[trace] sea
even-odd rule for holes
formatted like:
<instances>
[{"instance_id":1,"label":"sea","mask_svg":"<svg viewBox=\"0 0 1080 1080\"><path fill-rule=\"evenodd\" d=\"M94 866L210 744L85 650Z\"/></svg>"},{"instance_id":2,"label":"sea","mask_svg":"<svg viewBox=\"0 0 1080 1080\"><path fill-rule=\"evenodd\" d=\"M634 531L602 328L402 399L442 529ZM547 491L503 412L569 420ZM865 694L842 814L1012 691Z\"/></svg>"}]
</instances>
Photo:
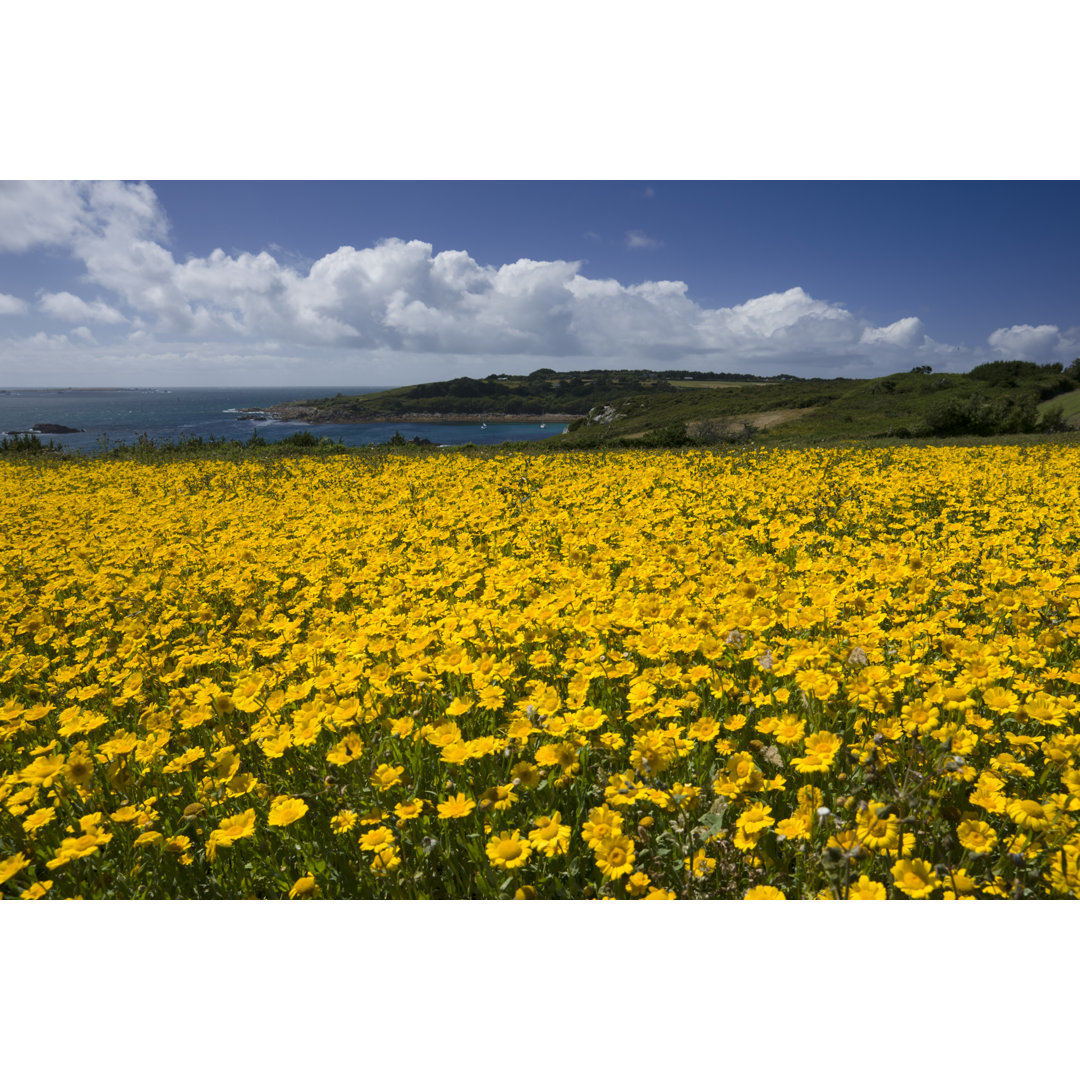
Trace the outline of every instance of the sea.
<instances>
[{"instance_id":1,"label":"sea","mask_svg":"<svg viewBox=\"0 0 1080 1080\"><path fill-rule=\"evenodd\" d=\"M249 417L241 410L265 408L291 401L368 393L386 387L288 387L242 388L114 388L0 389L0 433L25 432L38 425L51 424L81 429L77 433L39 434L41 441L93 456L121 443L132 444L143 434L158 444L196 436L246 441L255 432L269 443L303 430L353 447L385 443L397 434L408 441L416 437L446 446L542 440L565 431L565 423L385 423L317 424Z\"/></svg>"}]
</instances>

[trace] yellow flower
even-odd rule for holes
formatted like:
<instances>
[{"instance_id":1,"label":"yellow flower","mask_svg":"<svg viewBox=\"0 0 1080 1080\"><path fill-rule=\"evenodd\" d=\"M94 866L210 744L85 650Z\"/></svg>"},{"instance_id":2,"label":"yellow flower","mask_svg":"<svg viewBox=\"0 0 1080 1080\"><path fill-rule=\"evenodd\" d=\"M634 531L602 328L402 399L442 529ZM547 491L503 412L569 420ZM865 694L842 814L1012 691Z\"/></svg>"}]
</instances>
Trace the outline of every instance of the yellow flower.
<instances>
[{"instance_id":1,"label":"yellow flower","mask_svg":"<svg viewBox=\"0 0 1080 1080\"><path fill-rule=\"evenodd\" d=\"M467 817L477 805L474 799L467 798L464 794L458 793L437 804L438 817L443 820Z\"/></svg>"},{"instance_id":2,"label":"yellow flower","mask_svg":"<svg viewBox=\"0 0 1080 1080\"><path fill-rule=\"evenodd\" d=\"M0 884L2 884L14 876L27 866L30 865L30 860L25 856L21 854L20 853L0 861Z\"/></svg>"},{"instance_id":3,"label":"yellow flower","mask_svg":"<svg viewBox=\"0 0 1080 1080\"><path fill-rule=\"evenodd\" d=\"M101 846L112 839L111 834L102 834L95 832L89 832L74 838L67 838L62 840L60 848L56 849L54 857L45 864L47 868L54 869L64 865L75 859L87 857L99 851Z\"/></svg>"},{"instance_id":4,"label":"yellow flower","mask_svg":"<svg viewBox=\"0 0 1080 1080\"><path fill-rule=\"evenodd\" d=\"M372 859L372 868L377 875L385 875L400 865L401 860L398 854L398 850L395 846L391 845L376 852Z\"/></svg>"},{"instance_id":5,"label":"yellow flower","mask_svg":"<svg viewBox=\"0 0 1080 1080\"><path fill-rule=\"evenodd\" d=\"M237 840L252 836L255 830L255 809L249 809L237 814L223 819L217 829L213 830L211 834L211 839L217 846L229 846Z\"/></svg>"},{"instance_id":6,"label":"yellow flower","mask_svg":"<svg viewBox=\"0 0 1080 1080\"><path fill-rule=\"evenodd\" d=\"M1037 830L1045 829L1052 824L1056 815L1056 808L1044 806L1033 800L1014 800L1009 802L1006 808L1008 814L1011 819L1023 828L1029 828Z\"/></svg>"},{"instance_id":7,"label":"yellow flower","mask_svg":"<svg viewBox=\"0 0 1080 1080\"><path fill-rule=\"evenodd\" d=\"M277 827L285 827L295 822L308 813L308 805L301 799L281 796L274 799L272 803L268 818L268 824Z\"/></svg>"},{"instance_id":8,"label":"yellow flower","mask_svg":"<svg viewBox=\"0 0 1080 1080\"><path fill-rule=\"evenodd\" d=\"M557 855L564 854L568 851L571 828L561 824L561 811L555 811L550 817L544 816L534 819L535 828L528 834L528 838L533 847L546 857L553 857Z\"/></svg>"},{"instance_id":9,"label":"yellow flower","mask_svg":"<svg viewBox=\"0 0 1080 1080\"><path fill-rule=\"evenodd\" d=\"M20 899L34 900L43 898L47 892L51 889L54 883L51 879L44 882L36 882L20 893Z\"/></svg>"},{"instance_id":10,"label":"yellow flower","mask_svg":"<svg viewBox=\"0 0 1080 1080\"><path fill-rule=\"evenodd\" d=\"M405 802L400 802L395 805L394 812L399 824L407 820L411 820L419 817L423 812L425 804L424 800L416 798Z\"/></svg>"},{"instance_id":11,"label":"yellow flower","mask_svg":"<svg viewBox=\"0 0 1080 1080\"><path fill-rule=\"evenodd\" d=\"M720 729L720 722L714 718L701 717L687 728L687 737L700 742L710 742L716 737ZM706 674L703 678L708 678Z\"/></svg>"},{"instance_id":12,"label":"yellow flower","mask_svg":"<svg viewBox=\"0 0 1080 1080\"><path fill-rule=\"evenodd\" d=\"M713 784L713 790L716 795L731 799L745 793L758 791L763 788L765 780L763 774L754 761L752 755L746 752L738 752L730 756L722 766L723 770Z\"/></svg>"},{"instance_id":13,"label":"yellow flower","mask_svg":"<svg viewBox=\"0 0 1080 1080\"><path fill-rule=\"evenodd\" d=\"M490 809L499 810L504 810L510 807L519 797L514 793L512 784L498 785L488 789L480 795L480 805L482 810Z\"/></svg>"},{"instance_id":14,"label":"yellow flower","mask_svg":"<svg viewBox=\"0 0 1080 1080\"><path fill-rule=\"evenodd\" d=\"M900 859L892 866L892 874L896 887L913 899L927 899L941 883L930 864L921 859Z\"/></svg>"},{"instance_id":15,"label":"yellow flower","mask_svg":"<svg viewBox=\"0 0 1080 1080\"><path fill-rule=\"evenodd\" d=\"M362 833L359 839L359 843L362 849L374 852L380 851L394 844L394 832L386 826L380 826Z\"/></svg>"},{"instance_id":16,"label":"yellow flower","mask_svg":"<svg viewBox=\"0 0 1080 1080\"><path fill-rule=\"evenodd\" d=\"M319 886L312 875L308 874L296 880L290 890L288 895L290 899L314 899L318 897L320 890Z\"/></svg>"},{"instance_id":17,"label":"yellow flower","mask_svg":"<svg viewBox=\"0 0 1080 1080\"><path fill-rule=\"evenodd\" d=\"M231 701L236 708L246 713L254 713L259 711L261 704L258 699L264 689L265 681L262 677L253 675L248 677L233 690Z\"/></svg>"},{"instance_id":18,"label":"yellow flower","mask_svg":"<svg viewBox=\"0 0 1080 1080\"><path fill-rule=\"evenodd\" d=\"M515 764L511 769L511 777L513 781L518 781L527 788L531 789L536 787L539 783L541 779L540 773L531 762L523 761Z\"/></svg>"},{"instance_id":19,"label":"yellow flower","mask_svg":"<svg viewBox=\"0 0 1080 1080\"><path fill-rule=\"evenodd\" d=\"M471 755L470 748L464 741L459 740L443 747L440 756L441 760L452 765L459 765L470 759Z\"/></svg>"},{"instance_id":20,"label":"yellow flower","mask_svg":"<svg viewBox=\"0 0 1080 1080\"><path fill-rule=\"evenodd\" d=\"M945 899L954 899L958 897L970 897L974 892L977 886L976 880L963 868L952 871L944 879L943 884L952 888L946 888L944 894Z\"/></svg>"},{"instance_id":21,"label":"yellow flower","mask_svg":"<svg viewBox=\"0 0 1080 1080\"><path fill-rule=\"evenodd\" d=\"M867 875L862 874L857 881L848 888L848 900L887 900L887 890L883 884L873 881Z\"/></svg>"},{"instance_id":22,"label":"yellow flower","mask_svg":"<svg viewBox=\"0 0 1080 1080\"><path fill-rule=\"evenodd\" d=\"M384 764L377 767L372 775L372 784L380 791L386 791L401 783L401 777L404 772L404 766L392 766Z\"/></svg>"},{"instance_id":23,"label":"yellow flower","mask_svg":"<svg viewBox=\"0 0 1080 1080\"><path fill-rule=\"evenodd\" d=\"M330 825L333 832L339 835L350 832L357 824L358 816L356 812L349 810L339 812L330 819Z\"/></svg>"},{"instance_id":24,"label":"yellow flower","mask_svg":"<svg viewBox=\"0 0 1080 1080\"><path fill-rule=\"evenodd\" d=\"M684 869L689 870L694 878L704 878L714 871L716 867L716 859L708 856L704 848L699 848L695 853L692 860L688 857L683 861Z\"/></svg>"},{"instance_id":25,"label":"yellow flower","mask_svg":"<svg viewBox=\"0 0 1080 1080\"><path fill-rule=\"evenodd\" d=\"M326 759L329 763L341 766L347 765L359 758L365 746L359 736L354 733L349 733L340 740L326 755Z\"/></svg>"},{"instance_id":26,"label":"yellow flower","mask_svg":"<svg viewBox=\"0 0 1080 1080\"><path fill-rule=\"evenodd\" d=\"M28 815L22 823L22 828L27 832L31 833L53 821L55 817L55 810L52 806L37 810Z\"/></svg>"},{"instance_id":27,"label":"yellow flower","mask_svg":"<svg viewBox=\"0 0 1080 1080\"><path fill-rule=\"evenodd\" d=\"M54 756L37 758L32 764L21 771L17 776L21 781L34 784L48 789L58 777L63 775L65 760L65 756L62 754Z\"/></svg>"},{"instance_id":28,"label":"yellow flower","mask_svg":"<svg viewBox=\"0 0 1080 1080\"><path fill-rule=\"evenodd\" d=\"M572 743L561 742L543 746L538 749L535 756L536 764L543 767L559 767L565 772L572 773L578 771L578 750Z\"/></svg>"},{"instance_id":29,"label":"yellow flower","mask_svg":"<svg viewBox=\"0 0 1080 1080\"><path fill-rule=\"evenodd\" d=\"M234 798L248 794L256 788L257 781L254 775L246 772L237 772L230 778L225 786L225 792L229 797Z\"/></svg>"},{"instance_id":30,"label":"yellow flower","mask_svg":"<svg viewBox=\"0 0 1080 1080\"><path fill-rule=\"evenodd\" d=\"M584 824L582 828L582 835L590 848L596 850L603 842L621 834L623 818L621 814L606 807L597 807L590 811L588 820Z\"/></svg>"},{"instance_id":31,"label":"yellow flower","mask_svg":"<svg viewBox=\"0 0 1080 1080\"><path fill-rule=\"evenodd\" d=\"M867 808L856 813L856 831L857 842L864 845L872 851L896 849L899 839L899 820L886 804L871 800Z\"/></svg>"},{"instance_id":32,"label":"yellow flower","mask_svg":"<svg viewBox=\"0 0 1080 1080\"><path fill-rule=\"evenodd\" d=\"M997 832L982 820L961 820L957 825L957 838L962 846L977 854L988 854L997 843Z\"/></svg>"},{"instance_id":33,"label":"yellow flower","mask_svg":"<svg viewBox=\"0 0 1080 1080\"><path fill-rule=\"evenodd\" d=\"M501 869L516 869L522 866L527 862L532 850L528 841L521 838L519 829L512 832L504 831L489 841L486 847L486 852L490 862L495 866Z\"/></svg>"},{"instance_id":34,"label":"yellow flower","mask_svg":"<svg viewBox=\"0 0 1080 1080\"><path fill-rule=\"evenodd\" d=\"M737 826L750 836L765 831L774 824L775 819L770 815L770 809L765 803L755 802L748 807L739 817L736 822Z\"/></svg>"},{"instance_id":35,"label":"yellow flower","mask_svg":"<svg viewBox=\"0 0 1080 1080\"><path fill-rule=\"evenodd\" d=\"M811 835L812 815L809 810L801 810L791 817L779 821L776 826L776 832L789 840L809 839Z\"/></svg>"},{"instance_id":36,"label":"yellow flower","mask_svg":"<svg viewBox=\"0 0 1080 1080\"><path fill-rule=\"evenodd\" d=\"M792 758L791 763L800 773L827 772L832 766L834 759L842 744L841 739L832 732L822 731L811 735L806 738L804 746L806 752L805 756Z\"/></svg>"},{"instance_id":37,"label":"yellow flower","mask_svg":"<svg viewBox=\"0 0 1080 1080\"><path fill-rule=\"evenodd\" d=\"M749 889L744 896L744 900L786 900L785 896L778 888L768 885L759 885Z\"/></svg>"},{"instance_id":38,"label":"yellow flower","mask_svg":"<svg viewBox=\"0 0 1080 1080\"><path fill-rule=\"evenodd\" d=\"M778 743L784 746L789 746L797 744L803 739L805 728L805 722L799 719L795 714L785 713L781 718L773 733Z\"/></svg>"},{"instance_id":39,"label":"yellow flower","mask_svg":"<svg viewBox=\"0 0 1080 1080\"><path fill-rule=\"evenodd\" d=\"M613 879L633 873L634 853L634 843L631 838L616 835L601 841L594 849L595 860L605 879Z\"/></svg>"}]
</instances>

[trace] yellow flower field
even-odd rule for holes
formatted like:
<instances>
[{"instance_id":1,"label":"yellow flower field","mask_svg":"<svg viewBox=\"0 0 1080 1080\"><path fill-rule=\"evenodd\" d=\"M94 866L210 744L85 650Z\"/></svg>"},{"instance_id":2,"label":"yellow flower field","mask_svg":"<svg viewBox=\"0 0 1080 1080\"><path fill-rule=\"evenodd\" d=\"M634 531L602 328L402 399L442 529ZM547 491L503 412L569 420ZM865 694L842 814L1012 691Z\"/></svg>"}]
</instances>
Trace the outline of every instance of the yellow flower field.
<instances>
[{"instance_id":1,"label":"yellow flower field","mask_svg":"<svg viewBox=\"0 0 1080 1080\"><path fill-rule=\"evenodd\" d=\"M746 453L378 456L152 465L105 460L0 466L0 895L30 898L963 898L1080 897L1080 449L1042 445L1031 448L801 450Z\"/></svg>"}]
</instances>

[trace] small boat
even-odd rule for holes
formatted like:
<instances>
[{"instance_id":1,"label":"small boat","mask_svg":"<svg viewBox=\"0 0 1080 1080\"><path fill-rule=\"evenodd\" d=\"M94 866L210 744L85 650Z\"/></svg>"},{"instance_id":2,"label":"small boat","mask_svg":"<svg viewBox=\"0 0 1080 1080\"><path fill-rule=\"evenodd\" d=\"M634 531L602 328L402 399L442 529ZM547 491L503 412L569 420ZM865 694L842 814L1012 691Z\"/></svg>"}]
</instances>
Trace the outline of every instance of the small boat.
<instances>
[{"instance_id":1,"label":"small boat","mask_svg":"<svg viewBox=\"0 0 1080 1080\"><path fill-rule=\"evenodd\" d=\"M543 424L543 423L539 425L541 429L542 429L546 428L546 424Z\"/></svg>"},{"instance_id":2,"label":"small boat","mask_svg":"<svg viewBox=\"0 0 1080 1080\"><path fill-rule=\"evenodd\" d=\"M487 425L486 422L482 422L480 426L481 426L482 429L486 429Z\"/></svg>"}]
</instances>

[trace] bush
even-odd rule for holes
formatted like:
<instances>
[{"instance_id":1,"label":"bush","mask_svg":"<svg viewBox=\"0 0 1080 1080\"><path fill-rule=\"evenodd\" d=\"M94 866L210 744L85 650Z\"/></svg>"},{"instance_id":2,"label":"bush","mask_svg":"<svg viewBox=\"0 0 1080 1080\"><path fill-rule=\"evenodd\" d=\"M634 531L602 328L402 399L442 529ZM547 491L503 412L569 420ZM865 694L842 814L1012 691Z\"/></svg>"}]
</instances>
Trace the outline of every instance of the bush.
<instances>
[{"instance_id":1,"label":"bush","mask_svg":"<svg viewBox=\"0 0 1080 1080\"><path fill-rule=\"evenodd\" d=\"M1041 374L1039 366L1031 362L1016 360L1012 361L994 361L977 366L969 372L968 376L993 386L1016 387L1020 381L1026 381Z\"/></svg>"},{"instance_id":2,"label":"bush","mask_svg":"<svg viewBox=\"0 0 1080 1080\"><path fill-rule=\"evenodd\" d=\"M681 421L673 421L662 426L647 432L642 438L629 441L627 445L644 448L668 448L683 447L693 445L693 440L688 436L685 423Z\"/></svg>"},{"instance_id":3,"label":"bush","mask_svg":"<svg viewBox=\"0 0 1080 1080\"><path fill-rule=\"evenodd\" d=\"M751 422L743 420L738 426L724 424L722 421L710 420L703 420L696 424L690 441L697 445L734 444L749 442L754 436L757 430Z\"/></svg>"},{"instance_id":4,"label":"bush","mask_svg":"<svg viewBox=\"0 0 1080 1080\"><path fill-rule=\"evenodd\" d=\"M1047 408L1043 414L1039 424L1039 430L1045 432L1063 432L1071 429L1063 416L1063 407L1059 404Z\"/></svg>"},{"instance_id":5,"label":"bush","mask_svg":"<svg viewBox=\"0 0 1080 1080\"><path fill-rule=\"evenodd\" d=\"M304 430L294 433L278 441L280 445L304 448L319 446L320 440L309 431Z\"/></svg>"},{"instance_id":6,"label":"bush","mask_svg":"<svg viewBox=\"0 0 1080 1080\"><path fill-rule=\"evenodd\" d=\"M994 401L976 393L966 398L949 401L929 413L926 419L926 434L939 436L976 435L983 436L1058 431L1065 430L1061 406L1050 408L1041 419L1037 409L1038 394L1029 394L1019 397L1010 397Z\"/></svg>"},{"instance_id":7,"label":"bush","mask_svg":"<svg viewBox=\"0 0 1080 1080\"><path fill-rule=\"evenodd\" d=\"M4 436L0 441L0 453L11 453L38 454L58 451L60 448L54 444L51 439L47 445L42 444L39 437L35 434L19 434L11 436Z\"/></svg>"}]
</instances>

